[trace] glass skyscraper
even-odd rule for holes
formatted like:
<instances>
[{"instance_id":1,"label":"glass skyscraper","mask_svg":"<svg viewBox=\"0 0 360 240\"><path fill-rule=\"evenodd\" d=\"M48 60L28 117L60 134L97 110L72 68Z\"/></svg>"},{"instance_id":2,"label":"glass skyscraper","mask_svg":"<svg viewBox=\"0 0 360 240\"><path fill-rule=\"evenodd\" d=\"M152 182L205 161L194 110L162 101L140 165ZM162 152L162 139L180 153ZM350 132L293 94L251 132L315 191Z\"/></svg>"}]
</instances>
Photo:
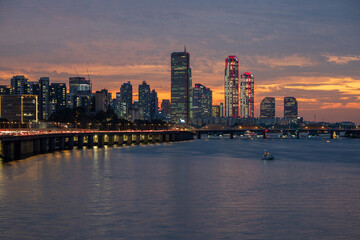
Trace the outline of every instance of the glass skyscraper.
<instances>
[{"instance_id":1,"label":"glass skyscraper","mask_svg":"<svg viewBox=\"0 0 360 240\"><path fill-rule=\"evenodd\" d=\"M239 69L238 71L239 65L238 58L235 56L228 56L228 57L225 61L225 74L224 78L225 86L224 93L225 91L225 117L232 117L236 118L239 117Z\"/></svg>"},{"instance_id":2,"label":"glass skyscraper","mask_svg":"<svg viewBox=\"0 0 360 240\"><path fill-rule=\"evenodd\" d=\"M212 104L212 91L201 84L195 84L195 86L193 89L193 99L192 97L193 103L192 105L193 109L193 119L207 119L211 118Z\"/></svg>"},{"instance_id":3,"label":"glass skyscraper","mask_svg":"<svg viewBox=\"0 0 360 240\"><path fill-rule=\"evenodd\" d=\"M275 98L273 97L265 97L262 101L260 105L260 118L265 119L271 119L275 118Z\"/></svg>"},{"instance_id":4,"label":"glass skyscraper","mask_svg":"<svg viewBox=\"0 0 360 240\"><path fill-rule=\"evenodd\" d=\"M144 114L144 120L148 120L149 121L151 117L150 114L150 86L145 82L147 81L143 81L141 85L139 85L138 92L139 102L139 106L143 108Z\"/></svg>"},{"instance_id":5,"label":"glass skyscraper","mask_svg":"<svg viewBox=\"0 0 360 240\"><path fill-rule=\"evenodd\" d=\"M298 116L298 105L297 101L295 97L284 97L284 118L287 119L293 119L295 120Z\"/></svg>"},{"instance_id":6,"label":"glass skyscraper","mask_svg":"<svg viewBox=\"0 0 360 240\"><path fill-rule=\"evenodd\" d=\"M190 54L184 48L184 52L173 52L171 55L171 117L171 121L175 123L190 123L191 109L191 88L192 84L191 77L190 58Z\"/></svg>"}]
</instances>

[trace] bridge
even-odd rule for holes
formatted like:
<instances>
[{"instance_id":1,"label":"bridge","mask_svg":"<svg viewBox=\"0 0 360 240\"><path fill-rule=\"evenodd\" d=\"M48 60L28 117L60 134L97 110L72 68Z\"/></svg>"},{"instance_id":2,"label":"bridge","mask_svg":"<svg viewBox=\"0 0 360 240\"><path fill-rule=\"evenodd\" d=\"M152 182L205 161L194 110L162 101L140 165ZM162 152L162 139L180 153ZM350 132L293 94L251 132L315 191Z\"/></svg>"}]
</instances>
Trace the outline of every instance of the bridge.
<instances>
[{"instance_id":1,"label":"bridge","mask_svg":"<svg viewBox=\"0 0 360 240\"><path fill-rule=\"evenodd\" d=\"M35 155L68 149L72 149L76 147L80 149L84 147L91 148L95 146L100 147L117 145L119 146L124 145L156 143L182 141L193 139L193 133L188 131L172 131L166 130L162 131L157 131L73 131L51 132L43 132L37 133L25 132L15 135L0 135L0 157L5 161L18 160Z\"/></svg>"},{"instance_id":2,"label":"bridge","mask_svg":"<svg viewBox=\"0 0 360 240\"><path fill-rule=\"evenodd\" d=\"M266 129L258 127L251 128L231 128L213 129L211 128L207 129L203 129L191 130L197 137L197 139L201 139L202 134L211 135L229 135L231 140L235 135L245 135L246 133L255 134L262 137L262 138L267 139L269 135L275 133L279 133L283 135L290 135L294 136L299 139L301 133L307 133L310 135L329 134L330 139L334 139L334 137L338 136L342 133L346 137L360 138L360 129L354 129L348 130L340 129L318 128L311 128L287 129Z\"/></svg>"}]
</instances>

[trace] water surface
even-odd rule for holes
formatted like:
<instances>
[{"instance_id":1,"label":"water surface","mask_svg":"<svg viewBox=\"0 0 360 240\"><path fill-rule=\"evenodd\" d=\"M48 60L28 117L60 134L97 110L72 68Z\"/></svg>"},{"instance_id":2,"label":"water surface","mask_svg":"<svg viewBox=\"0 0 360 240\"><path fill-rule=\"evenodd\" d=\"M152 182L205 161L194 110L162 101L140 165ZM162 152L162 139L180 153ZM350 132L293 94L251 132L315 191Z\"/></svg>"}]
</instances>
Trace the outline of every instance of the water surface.
<instances>
[{"instance_id":1,"label":"water surface","mask_svg":"<svg viewBox=\"0 0 360 240\"><path fill-rule=\"evenodd\" d=\"M323 139L248 140L242 139L204 139L195 141L97 149L87 149L57 152L38 156L23 160L0 165L0 239L360 239L360 141L352 139L339 139L328 142ZM273 153L275 160L266 162L260 160L265 147Z\"/></svg>"}]
</instances>

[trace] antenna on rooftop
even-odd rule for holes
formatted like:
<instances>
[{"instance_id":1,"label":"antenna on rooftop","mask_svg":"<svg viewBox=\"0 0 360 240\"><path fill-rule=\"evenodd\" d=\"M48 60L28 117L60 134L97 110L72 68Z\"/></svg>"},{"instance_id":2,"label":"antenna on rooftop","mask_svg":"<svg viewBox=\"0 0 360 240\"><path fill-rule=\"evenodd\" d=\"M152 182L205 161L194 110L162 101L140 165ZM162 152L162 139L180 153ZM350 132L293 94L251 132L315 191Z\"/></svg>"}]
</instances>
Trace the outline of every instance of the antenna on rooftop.
<instances>
[{"instance_id":1,"label":"antenna on rooftop","mask_svg":"<svg viewBox=\"0 0 360 240\"><path fill-rule=\"evenodd\" d=\"M184 45L184 52L186 52L186 45Z\"/></svg>"},{"instance_id":2,"label":"antenna on rooftop","mask_svg":"<svg viewBox=\"0 0 360 240\"><path fill-rule=\"evenodd\" d=\"M88 70L87 68L88 79L90 82L90 75Z\"/></svg>"}]
</instances>

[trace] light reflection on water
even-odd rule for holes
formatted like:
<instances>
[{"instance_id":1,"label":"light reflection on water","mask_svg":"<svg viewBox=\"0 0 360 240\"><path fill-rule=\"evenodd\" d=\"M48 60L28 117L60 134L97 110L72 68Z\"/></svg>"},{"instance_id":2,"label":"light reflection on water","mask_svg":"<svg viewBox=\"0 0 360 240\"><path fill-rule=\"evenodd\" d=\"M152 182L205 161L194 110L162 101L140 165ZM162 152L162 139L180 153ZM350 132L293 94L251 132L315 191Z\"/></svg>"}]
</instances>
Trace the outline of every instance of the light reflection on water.
<instances>
[{"instance_id":1,"label":"light reflection on water","mask_svg":"<svg viewBox=\"0 0 360 240\"><path fill-rule=\"evenodd\" d=\"M116 148L87 149L57 152L38 156L0 166L0 239L338 239L360 239L360 211L360 160L358 148L360 141L351 139L340 139L327 142L321 139L279 140L205 139L196 141L165 144L154 144ZM275 155L275 161L265 162L260 160L265 147Z\"/></svg>"}]
</instances>

